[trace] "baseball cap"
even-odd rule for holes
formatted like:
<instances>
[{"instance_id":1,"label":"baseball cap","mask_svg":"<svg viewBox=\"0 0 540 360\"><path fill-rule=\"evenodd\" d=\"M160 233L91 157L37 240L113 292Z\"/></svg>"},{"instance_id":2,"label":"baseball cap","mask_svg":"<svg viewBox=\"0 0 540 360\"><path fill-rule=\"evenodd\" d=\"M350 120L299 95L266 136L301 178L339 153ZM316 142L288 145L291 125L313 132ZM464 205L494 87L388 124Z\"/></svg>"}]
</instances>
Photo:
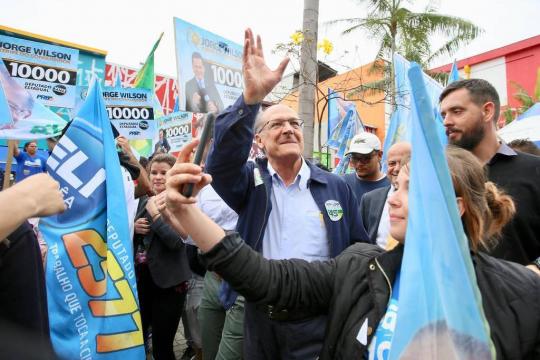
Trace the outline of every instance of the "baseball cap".
<instances>
[{"instance_id":1,"label":"baseball cap","mask_svg":"<svg viewBox=\"0 0 540 360\"><path fill-rule=\"evenodd\" d=\"M375 150L381 150L381 143L378 137L372 133L366 132L362 132L354 137L351 142L349 149L345 155L348 155L352 153L368 154Z\"/></svg>"}]
</instances>

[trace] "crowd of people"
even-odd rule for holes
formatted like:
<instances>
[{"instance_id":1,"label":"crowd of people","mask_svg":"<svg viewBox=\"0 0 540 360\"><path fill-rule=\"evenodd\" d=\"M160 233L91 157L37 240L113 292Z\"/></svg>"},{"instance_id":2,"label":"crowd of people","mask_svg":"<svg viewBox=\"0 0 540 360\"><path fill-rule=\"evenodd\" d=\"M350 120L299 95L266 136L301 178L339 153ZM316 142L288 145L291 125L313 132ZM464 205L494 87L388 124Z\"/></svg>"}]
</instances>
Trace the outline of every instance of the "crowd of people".
<instances>
[{"instance_id":1,"label":"crowd of people","mask_svg":"<svg viewBox=\"0 0 540 360\"><path fill-rule=\"evenodd\" d=\"M383 149L376 135L362 132L354 137L348 150L352 172L344 176L333 174L304 159L303 121L293 109L279 103L261 111L261 102L281 79L288 62L287 58L273 71L265 63L261 40L248 29L245 34L243 64L244 90L237 102L220 112L202 166L189 163L199 140L187 144L176 158L167 153L170 148L162 133L148 164L135 158L125 138L117 137L134 251L133 255L145 345L155 360L174 359L173 341L181 320L189 347L182 359L387 359L389 348L380 349L382 337L393 338L393 330L383 326L392 306L399 312L400 269L405 247L409 209L409 176L416 171L409 161L415 150L407 141L393 144L386 155L387 174L381 171ZM449 143L446 156L459 214L466 234L484 312L498 359L540 359L540 157L533 143L522 140L508 145L497 137L496 126L501 104L495 88L483 79L458 80L445 88L440 97L440 109ZM0 236L0 277L2 334L13 328L43 342L39 356L13 344L7 349L26 358L55 358L48 342L48 319L40 248L35 234L25 219L46 216L65 210L58 184L44 173L46 160L36 155L36 142L30 142L14 154L19 164L16 186L0 192L2 215ZM442 338L429 340L437 346L427 346L421 330L401 355L402 359L491 359L490 347L441 323L430 324ZM265 155L250 161L253 140ZM181 194L185 185L194 184L194 195L188 198ZM17 310L21 296L28 302L23 313ZM370 327L360 336L363 326L369 318ZM192 94L194 102L204 96ZM193 66L201 59L193 57Z\"/></svg>"}]
</instances>

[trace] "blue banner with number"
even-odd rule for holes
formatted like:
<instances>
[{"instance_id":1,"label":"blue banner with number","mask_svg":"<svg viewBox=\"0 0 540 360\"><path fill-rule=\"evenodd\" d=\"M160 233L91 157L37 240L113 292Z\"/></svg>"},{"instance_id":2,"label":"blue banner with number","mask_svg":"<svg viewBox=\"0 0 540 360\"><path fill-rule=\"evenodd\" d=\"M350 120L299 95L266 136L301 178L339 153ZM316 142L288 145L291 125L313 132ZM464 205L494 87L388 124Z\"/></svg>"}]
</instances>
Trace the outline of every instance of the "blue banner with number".
<instances>
[{"instance_id":1,"label":"blue banner with number","mask_svg":"<svg viewBox=\"0 0 540 360\"><path fill-rule=\"evenodd\" d=\"M153 106L154 96L153 91L141 88L122 88L112 87L110 88L104 88L103 96L106 106L107 113L110 120L120 134L128 139L153 139L157 130L157 123L155 119L155 111Z\"/></svg>"},{"instance_id":2,"label":"blue banner with number","mask_svg":"<svg viewBox=\"0 0 540 360\"><path fill-rule=\"evenodd\" d=\"M76 82L79 51L75 49L42 43L8 36L0 35L0 57L8 70L11 77L15 79L19 84L33 96L34 100L39 101L45 105L72 108L75 103Z\"/></svg>"},{"instance_id":3,"label":"blue banner with number","mask_svg":"<svg viewBox=\"0 0 540 360\"><path fill-rule=\"evenodd\" d=\"M51 176L59 182L67 208L64 213L42 219L40 227L48 246L48 254L46 266L46 279L51 337L54 348L60 359L144 359L145 355L133 260L132 242L130 237L120 164L99 83L94 82L81 109L47 161L47 167Z\"/></svg>"},{"instance_id":4,"label":"blue banner with number","mask_svg":"<svg viewBox=\"0 0 540 360\"><path fill-rule=\"evenodd\" d=\"M243 47L231 41L178 18L174 18L175 37L179 92L181 96L179 110L204 113L214 111L218 112L233 104L243 91L242 63Z\"/></svg>"},{"instance_id":5,"label":"blue banner with number","mask_svg":"<svg viewBox=\"0 0 540 360\"><path fill-rule=\"evenodd\" d=\"M159 119L159 136L157 142L160 144L166 142L170 148L168 152L175 153L180 151L182 147L192 140L192 127L196 119L193 113L179 111L181 112L174 112Z\"/></svg>"}]
</instances>

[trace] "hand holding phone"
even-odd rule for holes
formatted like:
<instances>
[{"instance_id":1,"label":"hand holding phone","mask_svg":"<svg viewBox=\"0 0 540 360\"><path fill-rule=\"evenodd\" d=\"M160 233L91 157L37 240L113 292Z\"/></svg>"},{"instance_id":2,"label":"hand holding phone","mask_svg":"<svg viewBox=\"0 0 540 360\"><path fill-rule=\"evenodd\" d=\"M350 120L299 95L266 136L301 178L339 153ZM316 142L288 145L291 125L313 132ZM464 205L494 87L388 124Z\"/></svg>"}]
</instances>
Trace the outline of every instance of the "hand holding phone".
<instances>
[{"instance_id":1,"label":"hand holding phone","mask_svg":"<svg viewBox=\"0 0 540 360\"><path fill-rule=\"evenodd\" d=\"M197 165L200 165L202 161L202 157L206 146L210 140L215 121L215 113L208 113L206 116L206 120L204 125L200 139L200 142L198 146L196 151L195 156L193 163ZM190 183L185 186L182 193L186 197L190 197L192 196L194 184Z\"/></svg>"}]
</instances>

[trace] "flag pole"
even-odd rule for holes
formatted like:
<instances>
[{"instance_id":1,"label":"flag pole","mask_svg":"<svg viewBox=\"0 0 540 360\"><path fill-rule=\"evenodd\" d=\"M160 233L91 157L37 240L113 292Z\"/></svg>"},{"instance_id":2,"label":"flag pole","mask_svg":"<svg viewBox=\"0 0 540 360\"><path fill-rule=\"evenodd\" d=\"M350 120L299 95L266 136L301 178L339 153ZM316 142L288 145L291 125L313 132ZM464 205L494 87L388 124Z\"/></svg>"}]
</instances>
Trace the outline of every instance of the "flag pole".
<instances>
[{"instance_id":1,"label":"flag pole","mask_svg":"<svg viewBox=\"0 0 540 360\"><path fill-rule=\"evenodd\" d=\"M8 150L5 168L5 170L3 182L3 190L5 190L10 187L11 170L13 159L14 149L16 145L16 141L12 140L8 140Z\"/></svg>"}]
</instances>

